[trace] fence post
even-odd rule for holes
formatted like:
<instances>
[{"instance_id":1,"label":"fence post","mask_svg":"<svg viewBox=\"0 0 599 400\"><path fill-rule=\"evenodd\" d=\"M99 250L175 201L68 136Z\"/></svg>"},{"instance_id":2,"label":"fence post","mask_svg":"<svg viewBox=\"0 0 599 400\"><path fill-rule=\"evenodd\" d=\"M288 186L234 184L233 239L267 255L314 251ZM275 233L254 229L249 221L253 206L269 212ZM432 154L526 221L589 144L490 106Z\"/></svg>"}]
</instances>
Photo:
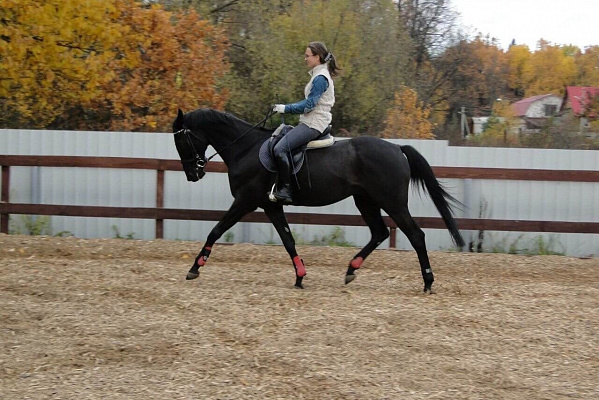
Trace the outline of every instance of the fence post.
<instances>
[{"instance_id":1,"label":"fence post","mask_svg":"<svg viewBox=\"0 0 599 400\"><path fill-rule=\"evenodd\" d=\"M165 172L161 165L157 171L156 199L156 208L160 209L164 207L164 180ZM164 239L164 219L155 219L155 239Z\"/></svg>"},{"instance_id":2,"label":"fence post","mask_svg":"<svg viewBox=\"0 0 599 400\"><path fill-rule=\"evenodd\" d=\"M396 248L396 234L397 228L395 227L391 227L390 230L389 244L389 248L394 249Z\"/></svg>"},{"instance_id":3,"label":"fence post","mask_svg":"<svg viewBox=\"0 0 599 400\"><path fill-rule=\"evenodd\" d=\"M2 178L1 189L2 191L0 201L1 202L6 204L9 203L9 198L10 176L10 166L6 165L2 165L1 172L2 170ZM9 214L4 213L0 215L0 233L9 234Z\"/></svg>"},{"instance_id":4,"label":"fence post","mask_svg":"<svg viewBox=\"0 0 599 400\"><path fill-rule=\"evenodd\" d=\"M476 201L473 196L473 184L472 179L464 179L463 182L464 187L463 202L465 206L464 211L464 218L476 218L473 214L473 210L477 209L476 205ZM462 247L461 251L465 252L469 252L473 242L474 242L473 231L466 232L463 234L465 243Z\"/></svg>"}]
</instances>

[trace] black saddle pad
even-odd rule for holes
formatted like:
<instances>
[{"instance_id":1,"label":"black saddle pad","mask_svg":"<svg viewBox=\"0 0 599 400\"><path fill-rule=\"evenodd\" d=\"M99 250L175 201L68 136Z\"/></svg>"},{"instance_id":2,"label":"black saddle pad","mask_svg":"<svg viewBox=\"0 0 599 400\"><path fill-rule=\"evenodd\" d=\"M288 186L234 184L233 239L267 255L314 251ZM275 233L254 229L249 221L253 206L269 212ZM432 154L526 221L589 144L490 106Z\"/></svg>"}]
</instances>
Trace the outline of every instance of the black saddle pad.
<instances>
[{"instance_id":1,"label":"black saddle pad","mask_svg":"<svg viewBox=\"0 0 599 400\"><path fill-rule=\"evenodd\" d=\"M272 136L263 143L259 152L259 159L263 166L270 172L278 172L272 150L278 141L294 127L286 124L276 136ZM293 151L293 159L292 164L293 170L292 174L297 174L303 165L305 157L305 152L306 146L302 146L302 147Z\"/></svg>"}]
</instances>

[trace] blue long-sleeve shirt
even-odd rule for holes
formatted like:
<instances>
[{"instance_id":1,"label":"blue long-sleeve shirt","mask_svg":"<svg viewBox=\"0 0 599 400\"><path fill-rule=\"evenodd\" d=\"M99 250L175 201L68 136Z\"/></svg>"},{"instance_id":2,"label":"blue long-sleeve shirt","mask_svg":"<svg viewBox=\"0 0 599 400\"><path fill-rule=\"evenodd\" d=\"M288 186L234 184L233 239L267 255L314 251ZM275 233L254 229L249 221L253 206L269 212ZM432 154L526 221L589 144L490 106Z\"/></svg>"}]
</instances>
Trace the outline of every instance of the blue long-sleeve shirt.
<instances>
[{"instance_id":1,"label":"blue long-sleeve shirt","mask_svg":"<svg viewBox=\"0 0 599 400\"><path fill-rule=\"evenodd\" d=\"M313 110L315 106L318 102L323 93L328 89L329 83L326 77L322 75L319 75L314 78L310 92L307 98L301 101L294 103L285 105L285 113L290 114L301 114L308 113Z\"/></svg>"}]
</instances>

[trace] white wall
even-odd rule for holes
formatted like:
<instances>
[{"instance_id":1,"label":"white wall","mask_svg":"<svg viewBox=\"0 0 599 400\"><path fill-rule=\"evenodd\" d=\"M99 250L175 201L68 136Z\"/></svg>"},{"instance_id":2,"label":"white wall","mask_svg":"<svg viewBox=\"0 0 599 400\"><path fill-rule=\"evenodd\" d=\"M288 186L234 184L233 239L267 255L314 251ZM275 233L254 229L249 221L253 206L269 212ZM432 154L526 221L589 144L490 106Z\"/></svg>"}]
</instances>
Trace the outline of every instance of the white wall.
<instances>
[{"instance_id":1,"label":"white wall","mask_svg":"<svg viewBox=\"0 0 599 400\"><path fill-rule=\"evenodd\" d=\"M488 206L483 218L564 221L599 222L599 183L583 183L444 179L445 184L453 195L470 207L457 217L477 218L481 203ZM67 168L12 167L11 171L10 202L145 207L155 207L156 171L142 170ZM0 155L60 155L128 157L178 159L171 134L159 133L44 131L25 130L0 130ZM444 141L396 140L391 142L411 145L418 149L433 166L451 166L591 170L599 170L599 151L451 147ZM180 208L226 210L232 201L226 174L209 173L197 184L188 183L183 172L167 171L165 175L165 208ZM554 250L577 256L599 255L599 234L558 234L486 232L484 244L487 250L506 249L515 244L519 249L532 248L541 239ZM52 233L67 231L79 237L114 237L117 229L122 237L130 234L139 239L154 239L154 221L122 218L54 217L50 218ZM215 222L166 220L164 224L164 238L204 241ZM235 242L281 243L271 224L240 223L231 229ZM321 208L289 207L291 212L358 214L351 198L337 204ZM438 216L436 209L428 197L412 192L409 202L412 216ZM448 249L453 246L447 230L425 229L429 250ZM333 226L291 225L293 232L304 241L332 233ZM370 235L367 227L343 227L346 241L362 246L368 241ZM398 231L397 248L412 249L406 238ZM463 231L466 240L477 238L477 232ZM16 222L24 217L16 215L11 218ZM389 247L387 240L380 248Z\"/></svg>"},{"instance_id":2,"label":"white wall","mask_svg":"<svg viewBox=\"0 0 599 400\"><path fill-rule=\"evenodd\" d=\"M555 96L549 96L541 99L537 101L532 103L526 113L526 117L533 118L542 118L546 117L545 112L545 105L555 105L559 112L563 99L561 97Z\"/></svg>"}]
</instances>

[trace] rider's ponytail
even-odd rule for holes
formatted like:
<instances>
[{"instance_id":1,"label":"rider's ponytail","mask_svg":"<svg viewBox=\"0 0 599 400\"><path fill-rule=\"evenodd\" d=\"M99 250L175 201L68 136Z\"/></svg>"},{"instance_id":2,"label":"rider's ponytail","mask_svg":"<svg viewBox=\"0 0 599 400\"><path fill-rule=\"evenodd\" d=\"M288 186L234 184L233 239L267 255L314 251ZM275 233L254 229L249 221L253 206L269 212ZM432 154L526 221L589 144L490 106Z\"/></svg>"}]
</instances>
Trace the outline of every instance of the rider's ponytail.
<instances>
[{"instance_id":1,"label":"rider's ponytail","mask_svg":"<svg viewBox=\"0 0 599 400\"><path fill-rule=\"evenodd\" d=\"M326 63L329 71L330 75L334 77L338 75L338 71L342 69L337 65L336 59L332 52L329 51L324 43L320 42L313 42L308 45L314 55L318 55L321 63L323 64Z\"/></svg>"}]
</instances>

